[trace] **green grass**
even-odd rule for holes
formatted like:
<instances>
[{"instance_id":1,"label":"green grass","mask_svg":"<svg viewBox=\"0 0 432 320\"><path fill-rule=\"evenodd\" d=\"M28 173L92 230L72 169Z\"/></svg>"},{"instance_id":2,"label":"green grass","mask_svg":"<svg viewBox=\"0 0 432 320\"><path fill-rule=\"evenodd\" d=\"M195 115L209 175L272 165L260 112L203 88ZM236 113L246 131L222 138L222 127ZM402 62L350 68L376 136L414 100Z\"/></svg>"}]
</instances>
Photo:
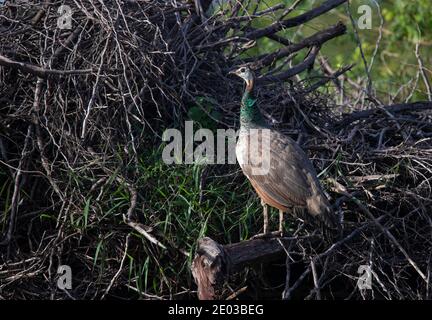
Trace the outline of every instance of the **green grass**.
<instances>
[{"instance_id":1,"label":"green grass","mask_svg":"<svg viewBox=\"0 0 432 320\"><path fill-rule=\"evenodd\" d=\"M258 198L248 182L239 171L238 165L231 165L229 174L218 174L228 168L217 165L166 165L162 160L162 147L141 155L138 170L139 179L137 188L139 195L134 217L147 227L151 228L151 234L170 249L164 250L155 246L137 232L133 232L134 243L139 243L140 253L130 254L128 259L129 283L143 293L156 294L178 292L185 288L191 288L192 279L190 271L190 266L198 239L204 236L208 236L221 243L231 243L246 239L261 231L262 223L262 209ZM271 210L273 219L271 219L272 227L276 228L277 220L277 211ZM172 253L172 247L188 253L190 257L177 253ZM111 208L119 207L116 199L112 197ZM206 176L204 186L202 182L202 175Z\"/></svg>"},{"instance_id":2,"label":"green grass","mask_svg":"<svg viewBox=\"0 0 432 320\"><path fill-rule=\"evenodd\" d=\"M143 153L139 159L138 172L139 179L137 184L138 202L133 218L152 230L151 234L170 249L167 251L153 245L141 235L134 231L132 240L138 247L137 251L133 250L128 257L129 283L141 291L150 294L156 294L182 291L181 287L190 287L191 279L190 266L197 240L205 235L223 243L235 242L249 237L260 230L261 222L261 207L249 184L240 173L237 165L231 165L231 174L218 176L221 166L215 165L166 165L162 160L162 147ZM106 194L106 206L105 215L114 214L127 204L128 194L125 189L119 188L110 195ZM98 273L103 271L104 247L109 247L108 240L104 238L104 242L98 242L94 256L94 262ZM91 199L89 198L80 217L82 226L89 228L88 222L91 214ZM180 254L172 254L172 248L180 249L188 253L190 257ZM203 174L206 176L204 186L200 186Z\"/></svg>"}]
</instances>

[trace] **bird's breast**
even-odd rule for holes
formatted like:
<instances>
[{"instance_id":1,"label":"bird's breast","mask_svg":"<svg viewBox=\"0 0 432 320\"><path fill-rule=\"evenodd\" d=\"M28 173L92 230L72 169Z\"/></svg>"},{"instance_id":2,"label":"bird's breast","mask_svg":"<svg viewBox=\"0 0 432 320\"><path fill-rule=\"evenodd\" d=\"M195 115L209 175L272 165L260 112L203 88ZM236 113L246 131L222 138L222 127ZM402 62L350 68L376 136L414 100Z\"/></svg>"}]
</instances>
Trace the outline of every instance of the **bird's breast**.
<instances>
[{"instance_id":1,"label":"bird's breast","mask_svg":"<svg viewBox=\"0 0 432 320\"><path fill-rule=\"evenodd\" d=\"M254 172L266 164L270 165L270 160L271 152L270 148L271 140L271 130L264 128L259 128L257 129L253 129L241 131L237 142L236 149L236 156L240 166L248 177L245 171L246 167L248 172L252 170Z\"/></svg>"},{"instance_id":2,"label":"bird's breast","mask_svg":"<svg viewBox=\"0 0 432 320\"><path fill-rule=\"evenodd\" d=\"M248 139L246 134L242 133L240 133L236 146L236 157L239 164L242 169L243 167L243 166L247 161L249 151L248 150Z\"/></svg>"}]
</instances>

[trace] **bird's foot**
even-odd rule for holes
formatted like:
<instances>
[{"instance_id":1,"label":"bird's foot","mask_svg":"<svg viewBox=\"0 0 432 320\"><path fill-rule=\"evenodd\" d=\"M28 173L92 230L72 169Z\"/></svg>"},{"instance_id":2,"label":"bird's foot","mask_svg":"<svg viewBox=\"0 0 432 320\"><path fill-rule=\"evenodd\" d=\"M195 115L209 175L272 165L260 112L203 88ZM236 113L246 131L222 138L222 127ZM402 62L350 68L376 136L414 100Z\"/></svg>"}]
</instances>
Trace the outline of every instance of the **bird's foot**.
<instances>
[{"instance_id":1,"label":"bird's foot","mask_svg":"<svg viewBox=\"0 0 432 320\"><path fill-rule=\"evenodd\" d=\"M261 233L254 235L255 236L251 237L251 240L259 239L263 239L277 237L283 237L283 232L281 231L275 231L271 232Z\"/></svg>"}]
</instances>

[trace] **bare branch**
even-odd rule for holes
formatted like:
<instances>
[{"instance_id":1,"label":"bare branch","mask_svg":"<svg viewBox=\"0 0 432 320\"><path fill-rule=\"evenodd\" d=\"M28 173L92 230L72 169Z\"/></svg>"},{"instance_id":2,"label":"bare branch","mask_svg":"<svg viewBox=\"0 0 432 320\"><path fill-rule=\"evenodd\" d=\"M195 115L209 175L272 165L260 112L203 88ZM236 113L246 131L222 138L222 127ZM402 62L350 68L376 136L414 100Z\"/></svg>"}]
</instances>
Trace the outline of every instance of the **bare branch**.
<instances>
[{"instance_id":1,"label":"bare branch","mask_svg":"<svg viewBox=\"0 0 432 320\"><path fill-rule=\"evenodd\" d=\"M267 27L250 32L246 34L246 37L250 39L257 39L267 35L275 33L283 29L298 26L319 16L346 2L348 0L329 0L320 6L304 13L294 18L276 22Z\"/></svg>"},{"instance_id":2,"label":"bare branch","mask_svg":"<svg viewBox=\"0 0 432 320\"><path fill-rule=\"evenodd\" d=\"M3 66L17 69L26 73L30 73L31 74L42 78L46 78L50 76L56 76L77 75L85 75L90 73L94 70L90 69L78 70L64 70L46 69L39 66L22 62L14 61L4 56L0 55L0 66Z\"/></svg>"}]
</instances>

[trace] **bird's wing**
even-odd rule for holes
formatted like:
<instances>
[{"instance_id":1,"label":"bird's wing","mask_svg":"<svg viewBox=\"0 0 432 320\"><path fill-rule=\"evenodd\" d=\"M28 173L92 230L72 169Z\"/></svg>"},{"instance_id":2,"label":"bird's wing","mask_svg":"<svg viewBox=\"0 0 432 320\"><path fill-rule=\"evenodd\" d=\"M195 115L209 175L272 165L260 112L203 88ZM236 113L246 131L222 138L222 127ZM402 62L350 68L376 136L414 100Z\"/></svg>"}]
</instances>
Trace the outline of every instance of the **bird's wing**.
<instances>
[{"instance_id":1,"label":"bird's wing","mask_svg":"<svg viewBox=\"0 0 432 320\"><path fill-rule=\"evenodd\" d=\"M247 137L243 137L243 144L254 145L253 141L258 141L257 145L254 149L248 148L243 148L243 152L248 152L248 162L241 164L242 170L251 182L256 191L265 202L277 208L282 209L294 207L307 209L306 211L310 217L316 217L328 226L332 228L336 226L336 221L330 205L326 197L323 192L315 171L309 159L302 149L290 138L277 131L270 130L270 134L263 134L261 130L251 131ZM266 150L270 154L268 171L262 170L257 174L257 167L265 168L263 157L266 153ZM271 147L266 149L266 145Z\"/></svg>"},{"instance_id":2,"label":"bird's wing","mask_svg":"<svg viewBox=\"0 0 432 320\"><path fill-rule=\"evenodd\" d=\"M313 172L309 172L311 167L309 161L304 153L295 143L292 139L275 131L271 130L271 136L268 137L260 131L255 132L251 131L247 138L250 146L255 138L259 141L257 151L250 148L247 149L249 162L242 165L243 172L252 182L254 186L258 188L281 205L288 208L294 206L306 206L306 199L311 196L310 179L309 175L313 175ZM257 174L257 167L264 167L263 155L266 154L265 146L267 143L270 147L269 153L270 158L268 171L263 170L261 174Z\"/></svg>"}]
</instances>

